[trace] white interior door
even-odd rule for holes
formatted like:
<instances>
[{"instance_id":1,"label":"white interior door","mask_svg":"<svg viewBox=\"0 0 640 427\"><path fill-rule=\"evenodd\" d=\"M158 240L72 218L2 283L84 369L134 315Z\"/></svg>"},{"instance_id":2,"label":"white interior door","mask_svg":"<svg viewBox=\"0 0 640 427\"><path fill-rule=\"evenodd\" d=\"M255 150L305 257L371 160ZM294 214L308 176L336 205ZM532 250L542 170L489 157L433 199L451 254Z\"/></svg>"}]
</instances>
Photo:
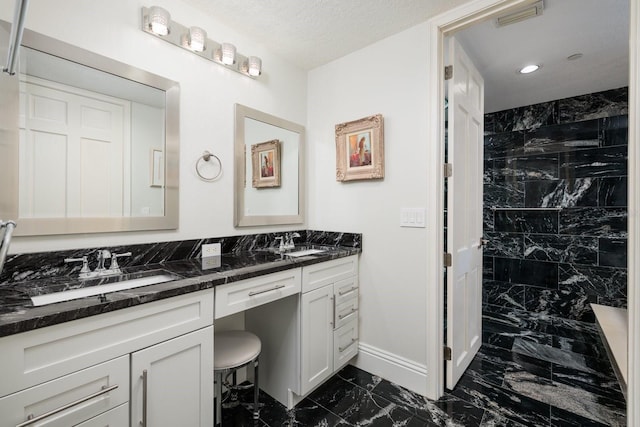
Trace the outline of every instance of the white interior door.
<instances>
[{"instance_id":1,"label":"white interior door","mask_svg":"<svg viewBox=\"0 0 640 427\"><path fill-rule=\"evenodd\" d=\"M452 389L460 378L481 346L482 318L482 202L484 85L482 77L454 37L449 38L449 59L453 66L453 77L448 82L449 125L448 130L448 160L454 170L448 181L447 207L448 213L447 238L447 251L452 255L452 265L447 272L447 346L451 348L451 360L446 362L446 387Z\"/></svg>"},{"instance_id":2,"label":"white interior door","mask_svg":"<svg viewBox=\"0 0 640 427\"><path fill-rule=\"evenodd\" d=\"M124 173L124 155L128 145L128 137L125 127L129 114L129 102L101 95L101 100L91 93L48 81L44 87L39 79L31 78L35 83L28 81L22 84L23 116L21 120L20 168L20 216L29 218L42 217L119 217L123 215Z\"/></svg>"}]
</instances>

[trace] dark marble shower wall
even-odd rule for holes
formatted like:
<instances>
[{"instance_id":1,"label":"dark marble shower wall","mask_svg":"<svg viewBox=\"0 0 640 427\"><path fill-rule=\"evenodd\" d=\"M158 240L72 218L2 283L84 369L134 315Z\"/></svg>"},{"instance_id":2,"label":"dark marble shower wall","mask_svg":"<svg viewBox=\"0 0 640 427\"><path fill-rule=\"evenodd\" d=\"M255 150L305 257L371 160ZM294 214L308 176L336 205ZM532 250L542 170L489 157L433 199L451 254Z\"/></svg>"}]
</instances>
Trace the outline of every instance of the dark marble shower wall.
<instances>
[{"instance_id":1,"label":"dark marble shower wall","mask_svg":"<svg viewBox=\"0 0 640 427\"><path fill-rule=\"evenodd\" d=\"M483 300L485 313L506 308L592 322L594 317L588 303L595 302L606 305L626 307L627 301L627 146L628 100L627 87L492 113L485 115L484 234L489 243L485 248Z\"/></svg>"}]
</instances>

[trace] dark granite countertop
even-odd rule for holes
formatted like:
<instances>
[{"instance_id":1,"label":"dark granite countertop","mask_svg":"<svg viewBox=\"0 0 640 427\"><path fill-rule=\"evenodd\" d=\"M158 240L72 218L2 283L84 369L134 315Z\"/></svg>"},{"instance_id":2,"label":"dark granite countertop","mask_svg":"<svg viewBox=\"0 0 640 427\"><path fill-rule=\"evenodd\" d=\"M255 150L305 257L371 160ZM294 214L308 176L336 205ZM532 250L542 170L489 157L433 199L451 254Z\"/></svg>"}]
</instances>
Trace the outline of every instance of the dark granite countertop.
<instances>
[{"instance_id":1,"label":"dark granite countertop","mask_svg":"<svg viewBox=\"0 0 640 427\"><path fill-rule=\"evenodd\" d=\"M136 273L145 271L162 270L180 276L177 280L94 296L35 307L32 303L31 297L48 293L87 286L96 282L96 278L82 280L72 277L57 277L6 283L0 287L0 337L19 333L113 311L180 295L207 289L223 284L357 254L361 252L361 248L334 246L323 246L324 252L302 257L288 257L282 254L266 250L247 251L208 258L171 261L123 268L123 273Z\"/></svg>"}]
</instances>

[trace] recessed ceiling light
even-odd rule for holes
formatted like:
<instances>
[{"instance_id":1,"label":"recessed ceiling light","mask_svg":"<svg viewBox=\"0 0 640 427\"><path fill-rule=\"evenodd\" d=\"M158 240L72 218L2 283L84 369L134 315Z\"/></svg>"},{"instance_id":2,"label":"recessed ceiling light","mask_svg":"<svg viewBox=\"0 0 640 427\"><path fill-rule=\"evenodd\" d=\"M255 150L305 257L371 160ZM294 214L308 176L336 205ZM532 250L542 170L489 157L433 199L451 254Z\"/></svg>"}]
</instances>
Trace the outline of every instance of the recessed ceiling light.
<instances>
[{"instance_id":1,"label":"recessed ceiling light","mask_svg":"<svg viewBox=\"0 0 640 427\"><path fill-rule=\"evenodd\" d=\"M540 67L539 65L531 64L533 65L528 65L520 69L519 72L521 74L528 74L537 71Z\"/></svg>"}]
</instances>

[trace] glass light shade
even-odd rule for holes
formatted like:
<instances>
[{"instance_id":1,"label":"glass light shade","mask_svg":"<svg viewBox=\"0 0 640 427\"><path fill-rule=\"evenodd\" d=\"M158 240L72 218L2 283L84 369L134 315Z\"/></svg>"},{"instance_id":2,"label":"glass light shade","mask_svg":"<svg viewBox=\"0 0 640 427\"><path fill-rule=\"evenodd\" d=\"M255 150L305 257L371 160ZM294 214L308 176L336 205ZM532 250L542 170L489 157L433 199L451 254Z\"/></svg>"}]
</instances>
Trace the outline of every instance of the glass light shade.
<instances>
[{"instance_id":1,"label":"glass light shade","mask_svg":"<svg viewBox=\"0 0 640 427\"><path fill-rule=\"evenodd\" d=\"M152 6L149 10L148 20L149 24L149 29L154 33L158 35L164 36L169 34L170 30L170 15L168 11L160 7L156 6Z\"/></svg>"},{"instance_id":2,"label":"glass light shade","mask_svg":"<svg viewBox=\"0 0 640 427\"><path fill-rule=\"evenodd\" d=\"M250 76L258 76L261 74L262 62L260 58L255 56L250 56L248 59L248 69L247 71Z\"/></svg>"},{"instance_id":3,"label":"glass light shade","mask_svg":"<svg viewBox=\"0 0 640 427\"><path fill-rule=\"evenodd\" d=\"M222 54L221 59L222 64L231 65L235 63L236 52L236 48L233 44L229 43L222 43L221 50Z\"/></svg>"},{"instance_id":4,"label":"glass light shade","mask_svg":"<svg viewBox=\"0 0 640 427\"><path fill-rule=\"evenodd\" d=\"M198 52L203 52L206 46L205 45L207 34L205 30L201 28L197 27L192 27L189 29L188 40L188 45L191 50Z\"/></svg>"}]
</instances>

